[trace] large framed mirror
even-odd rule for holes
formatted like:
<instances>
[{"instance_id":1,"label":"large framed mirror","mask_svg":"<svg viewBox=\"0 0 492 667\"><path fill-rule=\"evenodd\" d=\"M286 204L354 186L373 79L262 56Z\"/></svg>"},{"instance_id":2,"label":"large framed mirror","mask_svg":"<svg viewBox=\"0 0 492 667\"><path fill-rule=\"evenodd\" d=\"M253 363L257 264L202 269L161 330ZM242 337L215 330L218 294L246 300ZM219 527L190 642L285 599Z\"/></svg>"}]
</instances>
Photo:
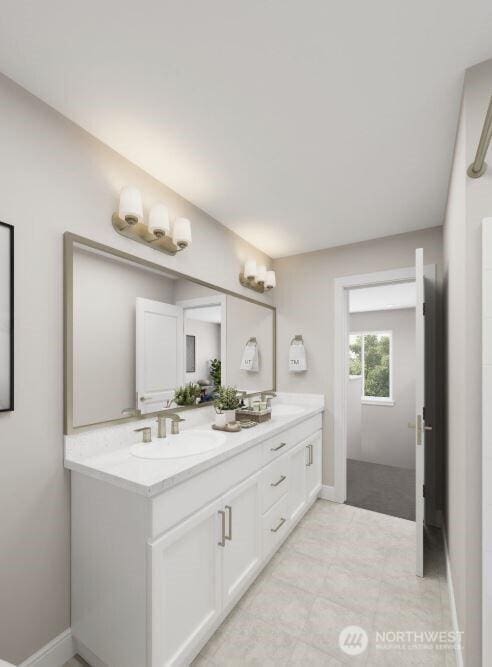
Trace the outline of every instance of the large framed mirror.
<instances>
[{"instance_id":1,"label":"large framed mirror","mask_svg":"<svg viewBox=\"0 0 492 667\"><path fill-rule=\"evenodd\" d=\"M67 232L64 236L65 386L65 433L70 434L89 427L147 417L168 410L175 411L210 405L217 385L228 385L250 394L276 390L275 358L276 314L275 307L195 279L162 266ZM249 354L254 343L255 355ZM250 357L254 359L254 364L248 366Z\"/></svg>"}]
</instances>

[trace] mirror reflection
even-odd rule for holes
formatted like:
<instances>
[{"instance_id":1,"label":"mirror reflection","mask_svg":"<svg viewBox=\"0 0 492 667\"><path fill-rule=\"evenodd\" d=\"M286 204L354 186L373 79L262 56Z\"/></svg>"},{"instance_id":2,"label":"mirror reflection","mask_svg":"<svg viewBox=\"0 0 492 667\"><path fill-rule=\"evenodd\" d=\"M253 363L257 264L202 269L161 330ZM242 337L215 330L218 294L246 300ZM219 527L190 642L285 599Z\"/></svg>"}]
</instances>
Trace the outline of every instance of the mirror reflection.
<instances>
[{"instance_id":1,"label":"mirror reflection","mask_svg":"<svg viewBox=\"0 0 492 667\"><path fill-rule=\"evenodd\" d=\"M72 351L73 428L120 419L137 411L144 415L168 408L209 404L218 386L231 385L248 393L270 390L274 387L274 310L269 307L218 291L159 268L152 268L75 242L72 255L72 314L73 330Z\"/></svg>"}]
</instances>

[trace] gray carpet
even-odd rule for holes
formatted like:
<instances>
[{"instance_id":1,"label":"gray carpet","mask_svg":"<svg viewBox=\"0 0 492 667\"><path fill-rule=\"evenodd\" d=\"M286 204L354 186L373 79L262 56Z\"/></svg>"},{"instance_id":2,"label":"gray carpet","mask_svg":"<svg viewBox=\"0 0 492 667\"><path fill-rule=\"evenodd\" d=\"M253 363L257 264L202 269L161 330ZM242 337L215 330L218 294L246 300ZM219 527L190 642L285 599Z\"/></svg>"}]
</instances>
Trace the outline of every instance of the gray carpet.
<instances>
[{"instance_id":1,"label":"gray carpet","mask_svg":"<svg viewBox=\"0 0 492 667\"><path fill-rule=\"evenodd\" d=\"M415 521L415 471L402 468L347 459L347 504L385 514Z\"/></svg>"}]
</instances>

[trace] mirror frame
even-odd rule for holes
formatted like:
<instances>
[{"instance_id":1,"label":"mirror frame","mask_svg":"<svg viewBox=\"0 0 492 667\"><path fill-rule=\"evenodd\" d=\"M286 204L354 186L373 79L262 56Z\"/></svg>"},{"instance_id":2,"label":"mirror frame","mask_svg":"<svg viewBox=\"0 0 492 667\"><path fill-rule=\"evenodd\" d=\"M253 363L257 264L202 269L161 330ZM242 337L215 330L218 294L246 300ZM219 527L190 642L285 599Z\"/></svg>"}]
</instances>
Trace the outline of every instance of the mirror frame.
<instances>
[{"instance_id":1,"label":"mirror frame","mask_svg":"<svg viewBox=\"0 0 492 667\"><path fill-rule=\"evenodd\" d=\"M114 256L152 270L179 278L188 280L194 283L243 300L271 310L273 314L273 357L272 361L273 387L262 391L276 391L276 307L202 280L193 277L162 265L147 260L70 232L65 232L63 236L63 303L64 313L63 317L64 325L64 435L70 435L107 425L121 424L146 419L168 412L182 412L203 407L210 407L210 402L192 406L177 406L146 414L118 418L77 426L73 425L73 274L73 260L75 245L81 246ZM260 394L261 392L246 393L246 397Z\"/></svg>"}]
</instances>

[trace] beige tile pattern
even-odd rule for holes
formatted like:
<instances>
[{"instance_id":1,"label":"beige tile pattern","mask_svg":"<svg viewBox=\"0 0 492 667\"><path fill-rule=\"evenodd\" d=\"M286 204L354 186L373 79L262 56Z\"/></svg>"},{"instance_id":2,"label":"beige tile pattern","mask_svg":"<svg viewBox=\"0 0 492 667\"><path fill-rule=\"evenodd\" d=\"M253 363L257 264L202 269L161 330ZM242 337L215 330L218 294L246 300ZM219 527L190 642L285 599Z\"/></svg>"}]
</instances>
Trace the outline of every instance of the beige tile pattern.
<instances>
[{"instance_id":1,"label":"beige tile pattern","mask_svg":"<svg viewBox=\"0 0 492 667\"><path fill-rule=\"evenodd\" d=\"M454 651L431 646L419 649L401 645L376 643L376 632L452 630L442 542L439 531L430 532L426 554L426 575L422 580L414 575L415 553L415 524L409 521L318 499L261 575L243 597L232 614L215 634L194 663L202 666L235 665L286 665L335 667L351 663L372 666L439 665L443 667L455 667ZM368 650L356 657L346 655L338 646L339 631L349 625L360 626L367 631L369 638Z\"/></svg>"},{"instance_id":2,"label":"beige tile pattern","mask_svg":"<svg viewBox=\"0 0 492 667\"><path fill-rule=\"evenodd\" d=\"M415 524L409 521L322 500L318 500L194 661L193 666L209 667L255 665L265 667L280 665L335 667L351 663L369 666L438 665L442 667L455 667L454 651L435 647L409 648L403 641L396 645L377 641L376 632L452 630L442 542L439 530L429 532L426 549L426 575L422 580L414 575ZM367 650L355 657L346 654L338 647L339 632L349 624L365 628L369 638ZM81 667L74 659L64 667Z\"/></svg>"}]
</instances>

